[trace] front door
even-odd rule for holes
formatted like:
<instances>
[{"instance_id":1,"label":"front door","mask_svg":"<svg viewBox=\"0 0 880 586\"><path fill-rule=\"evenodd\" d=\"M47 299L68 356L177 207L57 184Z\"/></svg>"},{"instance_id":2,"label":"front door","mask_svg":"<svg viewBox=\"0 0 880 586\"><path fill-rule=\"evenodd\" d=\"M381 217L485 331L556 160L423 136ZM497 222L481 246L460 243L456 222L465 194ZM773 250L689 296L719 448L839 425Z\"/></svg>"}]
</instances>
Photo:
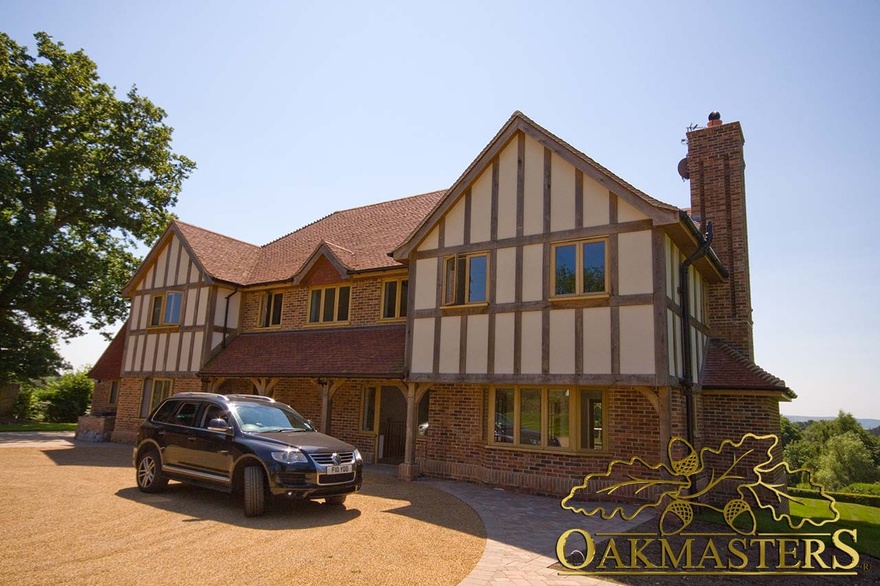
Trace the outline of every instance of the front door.
<instances>
[{"instance_id":1,"label":"front door","mask_svg":"<svg viewBox=\"0 0 880 586\"><path fill-rule=\"evenodd\" d=\"M406 400L399 388L391 386L382 386L381 391L379 425L379 461L383 463L396 464L403 461L405 448L406 426Z\"/></svg>"}]
</instances>

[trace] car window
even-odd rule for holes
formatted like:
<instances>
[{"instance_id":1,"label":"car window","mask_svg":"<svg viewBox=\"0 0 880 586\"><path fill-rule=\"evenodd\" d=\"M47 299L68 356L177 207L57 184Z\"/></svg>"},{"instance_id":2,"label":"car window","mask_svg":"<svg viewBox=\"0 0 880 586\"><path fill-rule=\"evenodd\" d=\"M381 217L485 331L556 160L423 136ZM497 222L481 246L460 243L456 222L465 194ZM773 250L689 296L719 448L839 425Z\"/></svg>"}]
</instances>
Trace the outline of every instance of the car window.
<instances>
[{"instance_id":1,"label":"car window","mask_svg":"<svg viewBox=\"0 0 880 586\"><path fill-rule=\"evenodd\" d=\"M229 425L229 414L221 407L210 403L205 410L202 421L201 427L205 428L209 427L210 423L213 419L222 419Z\"/></svg>"},{"instance_id":2,"label":"car window","mask_svg":"<svg viewBox=\"0 0 880 586\"><path fill-rule=\"evenodd\" d=\"M199 404L196 402L183 402L175 415L173 423L180 425L192 427L194 425L196 412L198 409Z\"/></svg>"},{"instance_id":3,"label":"car window","mask_svg":"<svg viewBox=\"0 0 880 586\"><path fill-rule=\"evenodd\" d=\"M175 412L180 404L180 402L172 400L173 401L167 401L158 408L152 419L154 422L169 423L173 422L172 416Z\"/></svg>"}]
</instances>

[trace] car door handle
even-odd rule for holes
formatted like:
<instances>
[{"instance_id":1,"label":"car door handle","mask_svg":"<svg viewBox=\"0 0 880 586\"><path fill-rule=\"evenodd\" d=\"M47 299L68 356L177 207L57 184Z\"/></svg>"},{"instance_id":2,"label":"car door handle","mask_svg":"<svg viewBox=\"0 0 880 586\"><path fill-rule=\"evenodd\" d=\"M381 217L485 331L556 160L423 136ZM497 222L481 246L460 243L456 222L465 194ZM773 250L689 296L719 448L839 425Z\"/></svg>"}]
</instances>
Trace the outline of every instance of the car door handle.
<instances>
[{"instance_id":1,"label":"car door handle","mask_svg":"<svg viewBox=\"0 0 880 586\"><path fill-rule=\"evenodd\" d=\"M197 441L197 438L193 436L189 436L188 439L189 442L193 442Z\"/></svg>"}]
</instances>

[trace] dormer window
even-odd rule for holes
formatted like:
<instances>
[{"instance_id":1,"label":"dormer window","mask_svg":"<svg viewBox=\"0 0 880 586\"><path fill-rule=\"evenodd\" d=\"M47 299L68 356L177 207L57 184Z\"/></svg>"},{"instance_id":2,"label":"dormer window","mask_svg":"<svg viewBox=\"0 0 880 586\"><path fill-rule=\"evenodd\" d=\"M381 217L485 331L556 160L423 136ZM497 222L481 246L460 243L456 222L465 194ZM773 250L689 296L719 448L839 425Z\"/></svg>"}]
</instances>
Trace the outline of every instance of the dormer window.
<instances>
[{"instance_id":1,"label":"dormer window","mask_svg":"<svg viewBox=\"0 0 880 586\"><path fill-rule=\"evenodd\" d=\"M408 279L394 279L383 282L383 298L382 319L398 319L405 318L407 314Z\"/></svg>"},{"instance_id":2,"label":"dormer window","mask_svg":"<svg viewBox=\"0 0 880 586\"><path fill-rule=\"evenodd\" d=\"M458 255L447 257L444 262L444 305L461 305L487 302L488 280L488 258L486 253Z\"/></svg>"},{"instance_id":3,"label":"dormer window","mask_svg":"<svg viewBox=\"0 0 880 586\"><path fill-rule=\"evenodd\" d=\"M326 287L311 289L308 324L324 324L345 322L349 321L350 285Z\"/></svg>"}]
</instances>

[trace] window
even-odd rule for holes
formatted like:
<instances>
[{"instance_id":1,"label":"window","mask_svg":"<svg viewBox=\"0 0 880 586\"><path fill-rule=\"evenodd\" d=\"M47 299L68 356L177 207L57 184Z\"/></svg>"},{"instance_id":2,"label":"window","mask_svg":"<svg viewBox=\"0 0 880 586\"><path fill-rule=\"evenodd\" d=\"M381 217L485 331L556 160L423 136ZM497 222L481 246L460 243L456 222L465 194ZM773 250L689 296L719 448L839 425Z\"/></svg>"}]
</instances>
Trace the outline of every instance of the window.
<instances>
[{"instance_id":1,"label":"window","mask_svg":"<svg viewBox=\"0 0 880 586\"><path fill-rule=\"evenodd\" d=\"M408 279L398 279L394 280L385 281L383 285L383 300L382 319L394 319L406 317L407 313Z\"/></svg>"},{"instance_id":2,"label":"window","mask_svg":"<svg viewBox=\"0 0 880 586\"><path fill-rule=\"evenodd\" d=\"M170 397L172 393L172 380L166 379L151 379L147 378L144 382L141 409L141 417L145 418L166 398Z\"/></svg>"},{"instance_id":3,"label":"window","mask_svg":"<svg viewBox=\"0 0 880 586\"><path fill-rule=\"evenodd\" d=\"M603 431L602 392L597 390L559 388L551 387L513 387L509 388L495 388L491 399L489 424L492 431L489 435L490 443L571 450L602 450L605 446Z\"/></svg>"},{"instance_id":4,"label":"window","mask_svg":"<svg viewBox=\"0 0 880 586\"><path fill-rule=\"evenodd\" d=\"M553 247L553 296L561 296L586 295L606 292L606 244L604 240L592 240L570 243L558 244Z\"/></svg>"},{"instance_id":5,"label":"window","mask_svg":"<svg viewBox=\"0 0 880 586\"><path fill-rule=\"evenodd\" d=\"M176 291L170 291L163 294L154 295L152 299L152 305L150 317L150 326L175 325L179 325L181 320L182 292Z\"/></svg>"},{"instance_id":6,"label":"window","mask_svg":"<svg viewBox=\"0 0 880 586\"><path fill-rule=\"evenodd\" d=\"M347 322L349 318L350 286L339 286L311 290L310 298L309 324Z\"/></svg>"},{"instance_id":7,"label":"window","mask_svg":"<svg viewBox=\"0 0 880 586\"><path fill-rule=\"evenodd\" d=\"M368 387L363 389L362 396L361 423L361 431L368 432L374 432L376 428L377 402L377 388L373 387Z\"/></svg>"},{"instance_id":8,"label":"window","mask_svg":"<svg viewBox=\"0 0 880 586\"><path fill-rule=\"evenodd\" d=\"M488 267L487 254L457 255L445 258L444 283L444 305L458 305L474 303L483 303L487 301L488 281Z\"/></svg>"},{"instance_id":9,"label":"window","mask_svg":"<svg viewBox=\"0 0 880 586\"><path fill-rule=\"evenodd\" d=\"M282 317L283 293L271 292L265 292L261 298L261 303L259 323L259 327L265 327L280 326Z\"/></svg>"},{"instance_id":10,"label":"window","mask_svg":"<svg viewBox=\"0 0 880 586\"><path fill-rule=\"evenodd\" d=\"M118 381L112 381L111 386L108 403L112 405L116 404L118 399Z\"/></svg>"}]
</instances>

